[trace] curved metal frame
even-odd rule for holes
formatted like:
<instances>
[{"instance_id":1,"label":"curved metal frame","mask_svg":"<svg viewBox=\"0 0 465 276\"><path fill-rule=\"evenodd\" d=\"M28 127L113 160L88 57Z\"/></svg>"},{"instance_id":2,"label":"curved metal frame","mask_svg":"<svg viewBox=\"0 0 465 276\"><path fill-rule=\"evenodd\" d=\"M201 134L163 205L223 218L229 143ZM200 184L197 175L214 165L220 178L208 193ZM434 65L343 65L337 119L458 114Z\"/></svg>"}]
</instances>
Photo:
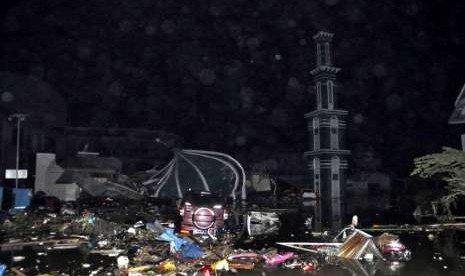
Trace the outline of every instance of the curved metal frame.
<instances>
[{"instance_id":1,"label":"curved metal frame","mask_svg":"<svg viewBox=\"0 0 465 276\"><path fill-rule=\"evenodd\" d=\"M178 155L184 159L189 165L191 165L200 178L204 187L204 188L206 191L210 191L210 189L207 181L205 177L201 171L194 163L181 153L178 153ZM179 185L179 183L176 184Z\"/></svg>"},{"instance_id":2,"label":"curved metal frame","mask_svg":"<svg viewBox=\"0 0 465 276\"><path fill-rule=\"evenodd\" d=\"M196 150L187 149L176 152L172 160L158 172L151 176L149 180L143 182L142 184L145 185L155 184L156 188L154 196L158 197L160 192L172 175L174 169L174 179L176 184L177 194L181 199L183 195L181 188L178 166L179 164L179 158L181 158L187 162L194 170L199 177L206 191L210 191L207 179L198 166L191 161L187 155L193 155L217 161L229 168L233 173L235 178L233 190L231 192L230 196L236 201L236 192L239 185L242 184L241 191L241 199L246 201L246 178L245 171L241 164L236 159L226 154L212 151ZM238 167L240 171L240 174L237 169ZM158 179L159 175L162 177ZM242 178L241 184L240 182L241 177Z\"/></svg>"},{"instance_id":3,"label":"curved metal frame","mask_svg":"<svg viewBox=\"0 0 465 276\"><path fill-rule=\"evenodd\" d=\"M190 154L195 155L201 156L207 158L208 158L219 161L220 162L226 166L231 169L235 176L235 180L234 187L231 193L231 197L232 197L234 201L236 199L236 195L235 192L237 189L238 184L239 180L239 175L236 169L229 163L217 157L213 156L209 156L207 155L194 152L190 152Z\"/></svg>"}]
</instances>

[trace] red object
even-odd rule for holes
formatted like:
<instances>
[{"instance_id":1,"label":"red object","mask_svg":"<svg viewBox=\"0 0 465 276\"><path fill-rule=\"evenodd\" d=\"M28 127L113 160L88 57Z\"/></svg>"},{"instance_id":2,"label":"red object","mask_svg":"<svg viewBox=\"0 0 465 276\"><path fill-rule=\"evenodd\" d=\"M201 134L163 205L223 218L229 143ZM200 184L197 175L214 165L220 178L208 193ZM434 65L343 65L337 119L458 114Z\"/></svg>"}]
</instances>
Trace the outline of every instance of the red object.
<instances>
[{"instance_id":1,"label":"red object","mask_svg":"<svg viewBox=\"0 0 465 276\"><path fill-rule=\"evenodd\" d=\"M212 270L211 266L207 265L202 267L199 269L199 273L200 271L203 275L204 276L212 276L212 274L213 270Z\"/></svg>"},{"instance_id":2,"label":"red object","mask_svg":"<svg viewBox=\"0 0 465 276\"><path fill-rule=\"evenodd\" d=\"M180 230L180 234L186 236L188 236L190 233L190 228L184 225L182 225Z\"/></svg>"},{"instance_id":3,"label":"red object","mask_svg":"<svg viewBox=\"0 0 465 276\"><path fill-rule=\"evenodd\" d=\"M311 263L307 263L301 268L306 272L312 272L314 269L313 264Z\"/></svg>"}]
</instances>

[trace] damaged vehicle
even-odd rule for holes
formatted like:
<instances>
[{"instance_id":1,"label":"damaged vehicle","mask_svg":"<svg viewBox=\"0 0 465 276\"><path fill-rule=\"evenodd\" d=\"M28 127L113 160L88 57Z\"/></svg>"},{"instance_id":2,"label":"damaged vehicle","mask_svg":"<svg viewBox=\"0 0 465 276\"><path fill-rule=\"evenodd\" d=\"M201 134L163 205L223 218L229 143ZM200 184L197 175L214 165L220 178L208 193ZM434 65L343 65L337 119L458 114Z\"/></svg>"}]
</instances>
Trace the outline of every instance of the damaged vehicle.
<instances>
[{"instance_id":1,"label":"damaged vehicle","mask_svg":"<svg viewBox=\"0 0 465 276\"><path fill-rule=\"evenodd\" d=\"M387 233L384 233L375 239L378 247L385 258L391 261L409 261L411 258L411 251L400 241L399 236L393 234Z\"/></svg>"},{"instance_id":2,"label":"damaged vehicle","mask_svg":"<svg viewBox=\"0 0 465 276\"><path fill-rule=\"evenodd\" d=\"M203 191L201 192L190 192L184 197L180 205L179 212L182 219L180 230L180 234L187 234L200 237L202 241L209 238L217 240L224 230L225 222L228 218L228 210L226 210L224 204L226 203L217 195L210 192Z\"/></svg>"},{"instance_id":3,"label":"damaged vehicle","mask_svg":"<svg viewBox=\"0 0 465 276\"><path fill-rule=\"evenodd\" d=\"M264 237L278 234L281 226L281 222L278 213L264 210L248 210L244 211L232 209L227 200L222 198L216 194L204 191L202 192L190 192L182 199L179 210L182 221L179 229L181 234L194 236L200 241L220 241L224 242L247 237L255 238L256 237ZM234 210L234 216L230 215Z\"/></svg>"},{"instance_id":4,"label":"damaged vehicle","mask_svg":"<svg viewBox=\"0 0 465 276\"><path fill-rule=\"evenodd\" d=\"M264 211L249 211L246 216L246 220L247 234L251 237L265 236L274 235L278 234L281 227L281 223L278 212Z\"/></svg>"}]
</instances>

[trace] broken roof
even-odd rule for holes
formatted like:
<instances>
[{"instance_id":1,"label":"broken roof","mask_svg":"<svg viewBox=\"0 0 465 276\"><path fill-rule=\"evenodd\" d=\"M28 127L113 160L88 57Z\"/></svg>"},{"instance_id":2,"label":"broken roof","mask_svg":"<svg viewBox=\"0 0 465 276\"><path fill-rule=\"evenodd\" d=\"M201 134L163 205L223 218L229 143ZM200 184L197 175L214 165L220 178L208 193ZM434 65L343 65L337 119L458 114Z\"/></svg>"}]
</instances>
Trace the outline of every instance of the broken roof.
<instances>
[{"instance_id":1,"label":"broken roof","mask_svg":"<svg viewBox=\"0 0 465 276\"><path fill-rule=\"evenodd\" d=\"M381 253L374 242L372 236L362 231L355 229L353 234L348 237L339 249L338 256L339 257L351 259L358 259L362 258L367 254L373 254L373 257L378 257L382 259L383 257Z\"/></svg>"}]
</instances>

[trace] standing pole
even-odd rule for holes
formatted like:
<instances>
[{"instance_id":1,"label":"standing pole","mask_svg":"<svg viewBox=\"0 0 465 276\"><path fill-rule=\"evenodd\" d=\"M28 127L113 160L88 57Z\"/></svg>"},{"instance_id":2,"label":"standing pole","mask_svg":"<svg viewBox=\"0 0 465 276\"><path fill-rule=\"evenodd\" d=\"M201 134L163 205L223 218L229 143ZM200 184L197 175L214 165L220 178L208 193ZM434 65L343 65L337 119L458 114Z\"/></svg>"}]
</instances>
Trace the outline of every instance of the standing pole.
<instances>
[{"instance_id":1,"label":"standing pole","mask_svg":"<svg viewBox=\"0 0 465 276\"><path fill-rule=\"evenodd\" d=\"M29 114L25 114L17 113L18 114L14 114L10 115L8 119L11 121L11 120L16 119L17 121L17 126L16 145L16 158L15 177L15 188L18 189L19 187L18 179L19 177L19 170L20 150L20 136L21 132L20 131L21 125L21 121L25 120L26 116Z\"/></svg>"},{"instance_id":2,"label":"standing pole","mask_svg":"<svg viewBox=\"0 0 465 276\"><path fill-rule=\"evenodd\" d=\"M16 152L16 169L15 186L17 190L18 188L18 177L19 167L20 149L20 130L21 122L23 118L19 117L18 116L17 125L17 130L16 145L17 143Z\"/></svg>"}]
</instances>

